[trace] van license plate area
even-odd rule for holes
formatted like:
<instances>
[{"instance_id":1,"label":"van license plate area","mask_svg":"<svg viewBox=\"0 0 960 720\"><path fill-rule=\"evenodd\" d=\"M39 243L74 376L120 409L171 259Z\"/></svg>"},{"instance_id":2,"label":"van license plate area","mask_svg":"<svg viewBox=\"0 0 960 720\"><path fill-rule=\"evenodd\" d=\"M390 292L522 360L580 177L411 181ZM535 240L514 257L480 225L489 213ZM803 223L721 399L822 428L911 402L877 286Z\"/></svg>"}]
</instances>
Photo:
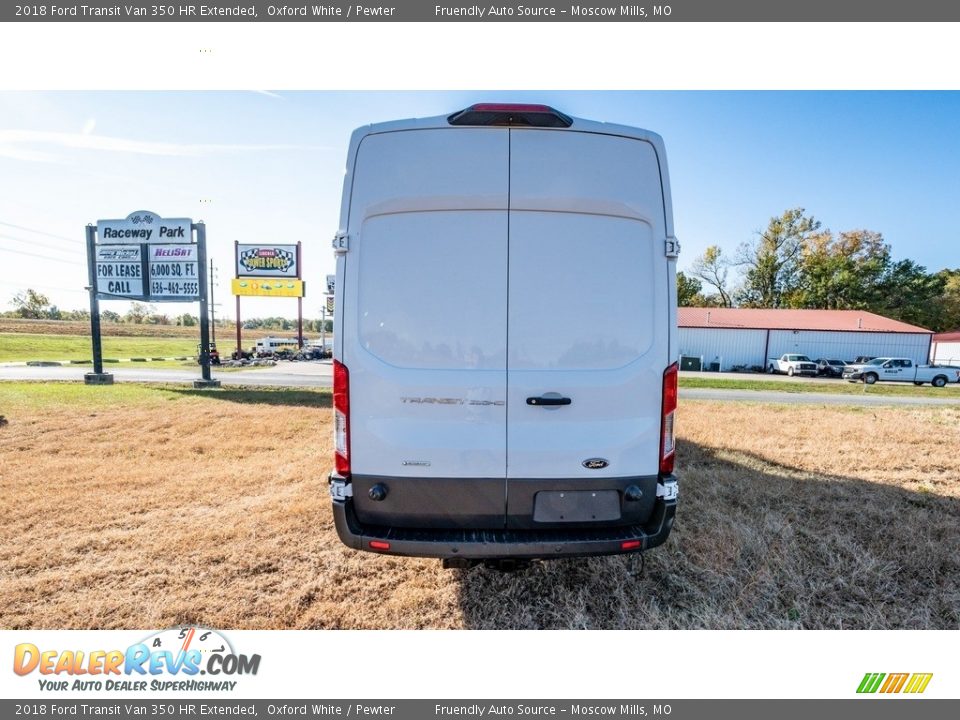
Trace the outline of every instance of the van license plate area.
<instances>
[{"instance_id":1,"label":"van license plate area","mask_svg":"<svg viewBox=\"0 0 960 720\"><path fill-rule=\"evenodd\" d=\"M536 493L534 500L534 521L545 523L585 522L596 522L618 520L621 516L619 492L615 490L599 490L595 491L543 491Z\"/></svg>"}]
</instances>

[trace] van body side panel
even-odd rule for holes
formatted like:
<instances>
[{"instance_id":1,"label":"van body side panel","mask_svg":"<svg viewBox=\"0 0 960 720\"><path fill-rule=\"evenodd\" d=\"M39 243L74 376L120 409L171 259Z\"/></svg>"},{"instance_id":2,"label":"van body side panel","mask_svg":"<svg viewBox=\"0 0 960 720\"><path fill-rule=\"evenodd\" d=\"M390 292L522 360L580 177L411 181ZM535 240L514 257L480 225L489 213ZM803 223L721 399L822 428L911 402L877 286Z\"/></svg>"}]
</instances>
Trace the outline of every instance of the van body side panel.
<instances>
[{"instance_id":1,"label":"van body side panel","mask_svg":"<svg viewBox=\"0 0 960 720\"><path fill-rule=\"evenodd\" d=\"M507 476L508 480L507 527L536 526L537 496L553 487L599 491L637 485L644 495L640 502L624 503L622 521L643 522L652 510L659 465L660 410L663 372L669 362L669 266L664 253L665 228L664 205L657 154L649 142L603 134L517 129L511 131L511 198L509 251ZM530 404L531 399L553 396L569 399L569 404L557 406Z\"/></svg>"},{"instance_id":2,"label":"van body side panel","mask_svg":"<svg viewBox=\"0 0 960 720\"><path fill-rule=\"evenodd\" d=\"M458 527L503 527L505 499L507 203L508 163L506 133L483 129L435 129L372 134L360 141L354 167L349 221L350 249L344 262L343 361L350 371L351 465L356 515L361 522L406 527L427 523ZM387 488L386 498L375 502L368 493L375 483Z\"/></svg>"}]
</instances>

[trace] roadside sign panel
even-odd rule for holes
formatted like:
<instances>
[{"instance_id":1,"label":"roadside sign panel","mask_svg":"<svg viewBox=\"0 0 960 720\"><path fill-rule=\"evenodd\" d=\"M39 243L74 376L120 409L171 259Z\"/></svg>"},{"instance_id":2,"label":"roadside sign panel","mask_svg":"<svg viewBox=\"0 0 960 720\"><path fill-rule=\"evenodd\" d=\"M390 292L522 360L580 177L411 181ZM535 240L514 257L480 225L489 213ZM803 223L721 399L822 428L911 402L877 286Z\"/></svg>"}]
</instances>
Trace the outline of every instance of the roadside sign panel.
<instances>
[{"instance_id":1,"label":"roadside sign panel","mask_svg":"<svg viewBox=\"0 0 960 720\"><path fill-rule=\"evenodd\" d=\"M144 295L143 272L141 249L139 245L130 245L126 246L100 246L96 248L96 289L98 296L104 299L114 298L123 299L129 298L138 299Z\"/></svg>"},{"instance_id":2,"label":"roadside sign panel","mask_svg":"<svg viewBox=\"0 0 960 720\"><path fill-rule=\"evenodd\" d=\"M298 260L297 245L293 244L287 245L262 244L258 245L240 244L237 248L237 267L236 276L241 277L265 277L298 278L300 274Z\"/></svg>"},{"instance_id":3,"label":"roadside sign panel","mask_svg":"<svg viewBox=\"0 0 960 720\"><path fill-rule=\"evenodd\" d=\"M150 301L174 301L183 302L199 300L199 280L197 246L192 245L154 245L149 248Z\"/></svg>"},{"instance_id":4,"label":"roadside sign panel","mask_svg":"<svg viewBox=\"0 0 960 720\"><path fill-rule=\"evenodd\" d=\"M335 292L335 287L336 275L326 275L327 293L329 295L333 295Z\"/></svg>"},{"instance_id":5,"label":"roadside sign panel","mask_svg":"<svg viewBox=\"0 0 960 720\"><path fill-rule=\"evenodd\" d=\"M326 312L330 314L334 314L334 297L330 296L326 296Z\"/></svg>"},{"instance_id":6,"label":"roadside sign panel","mask_svg":"<svg viewBox=\"0 0 960 720\"><path fill-rule=\"evenodd\" d=\"M137 211L122 219L102 219L97 221L97 232L100 244L179 243L192 243L192 236L191 232L192 220L188 218L162 218L155 213L148 211Z\"/></svg>"},{"instance_id":7,"label":"roadside sign panel","mask_svg":"<svg viewBox=\"0 0 960 720\"><path fill-rule=\"evenodd\" d=\"M301 280L296 279L280 280L241 278L233 278L232 283L232 291L234 295L241 296L276 297L305 297L305 283Z\"/></svg>"}]
</instances>

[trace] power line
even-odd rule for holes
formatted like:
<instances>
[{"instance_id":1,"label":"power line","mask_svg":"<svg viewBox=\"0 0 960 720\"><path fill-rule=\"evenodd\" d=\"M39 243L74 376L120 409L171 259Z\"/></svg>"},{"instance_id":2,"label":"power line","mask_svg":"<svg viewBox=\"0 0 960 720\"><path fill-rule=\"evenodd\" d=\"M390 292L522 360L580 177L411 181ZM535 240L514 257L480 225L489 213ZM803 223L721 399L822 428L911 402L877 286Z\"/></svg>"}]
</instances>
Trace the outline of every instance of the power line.
<instances>
[{"instance_id":1,"label":"power line","mask_svg":"<svg viewBox=\"0 0 960 720\"><path fill-rule=\"evenodd\" d=\"M36 257L38 258L75 265L76 261L44 255L11 249L9 248L4 248L4 251L20 255Z\"/></svg>"},{"instance_id":2,"label":"power line","mask_svg":"<svg viewBox=\"0 0 960 720\"><path fill-rule=\"evenodd\" d=\"M80 250L77 247L69 249L35 240L29 240L0 234L0 238L30 245L34 245L62 252L71 252L78 255L82 254Z\"/></svg>"},{"instance_id":3,"label":"power line","mask_svg":"<svg viewBox=\"0 0 960 720\"><path fill-rule=\"evenodd\" d=\"M0 221L0 225L25 231L71 242L76 242L76 238L71 238L35 229L6 222Z\"/></svg>"},{"instance_id":4,"label":"power line","mask_svg":"<svg viewBox=\"0 0 960 720\"><path fill-rule=\"evenodd\" d=\"M76 293L88 294L88 291L82 289L72 288L67 288L59 286L53 286L37 284L31 282L29 284L31 288L38 288L46 290L55 290ZM22 288L25 284L0 280L0 285L12 287Z\"/></svg>"}]
</instances>

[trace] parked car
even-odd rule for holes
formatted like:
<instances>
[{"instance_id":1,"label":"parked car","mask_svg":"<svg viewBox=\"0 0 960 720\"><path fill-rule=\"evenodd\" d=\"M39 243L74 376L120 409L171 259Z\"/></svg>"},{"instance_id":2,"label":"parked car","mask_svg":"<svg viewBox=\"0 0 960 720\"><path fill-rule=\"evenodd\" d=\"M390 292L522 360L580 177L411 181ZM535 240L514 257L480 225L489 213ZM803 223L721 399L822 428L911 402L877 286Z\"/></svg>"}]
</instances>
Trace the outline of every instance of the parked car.
<instances>
[{"instance_id":1,"label":"parked car","mask_svg":"<svg viewBox=\"0 0 960 720\"><path fill-rule=\"evenodd\" d=\"M861 381L867 384L873 384L879 381L912 382L918 386L928 382L937 387L944 387L946 384L960 382L960 370L950 367L944 367L933 365L915 365L910 358L875 358L866 363L849 365L844 369L843 378L851 382Z\"/></svg>"},{"instance_id":2,"label":"parked car","mask_svg":"<svg viewBox=\"0 0 960 720\"><path fill-rule=\"evenodd\" d=\"M784 373L790 376L799 375L804 375L815 376L817 373L817 365L808 356L799 354L787 353L778 358L768 358L768 373Z\"/></svg>"},{"instance_id":3,"label":"parked car","mask_svg":"<svg viewBox=\"0 0 960 720\"><path fill-rule=\"evenodd\" d=\"M816 361L817 367L817 376L841 377L846 363L840 360L821 358Z\"/></svg>"},{"instance_id":4,"label":"parked car","mask_svg":"<svg viewBox=\"0 0 960 720\"><path fill-rule=\"evenodd\" d=\"M643 552L667 540L677 504L673 433L678 369L675 276L679 247L675 239L662 138L645 130L572 118L544 105L478 105L443 116L368 125L353 132L347 157L340 225L333 240L336 258L333 383L335 471L329 476L334 522L341 541L353 549L386 554L441 558L447 568L486 563L509 568L533 559ZM598 314L593 303L569 303L572 286L586 297L604 297L604 311ZM570 327L591 327L587 338Z\"/></svg>"}]
</instances>

